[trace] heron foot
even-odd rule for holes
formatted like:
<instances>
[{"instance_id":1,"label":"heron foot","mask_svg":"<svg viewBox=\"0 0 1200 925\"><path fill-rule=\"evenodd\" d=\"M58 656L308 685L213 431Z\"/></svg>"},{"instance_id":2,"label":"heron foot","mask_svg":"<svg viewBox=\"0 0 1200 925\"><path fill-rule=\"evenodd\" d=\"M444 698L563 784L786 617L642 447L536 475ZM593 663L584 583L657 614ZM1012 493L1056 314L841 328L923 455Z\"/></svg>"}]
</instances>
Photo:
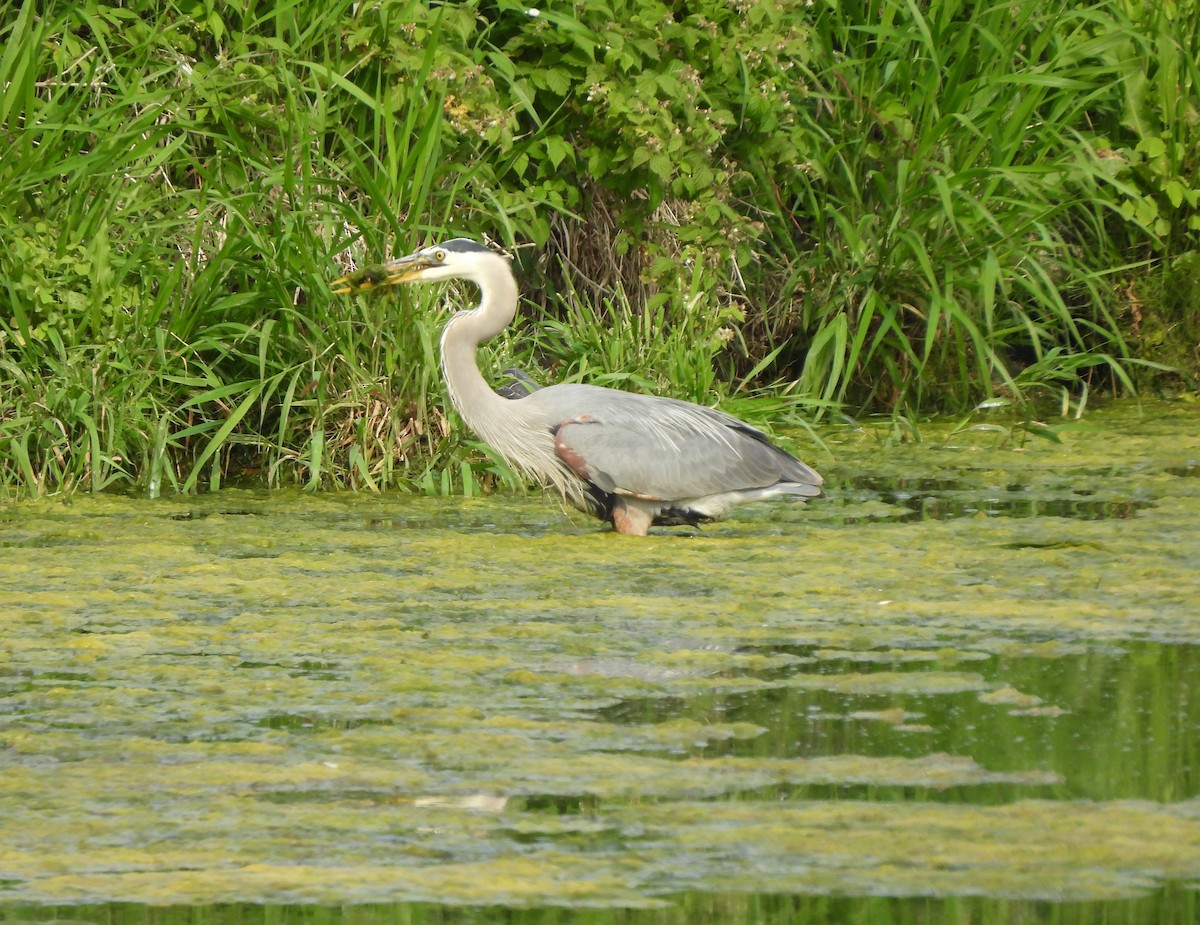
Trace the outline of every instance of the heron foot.
<instances>
[{"instance_id":1,"label":"heron foot","mask_svg":"<svg viewBox=\"0 0 1200 925\"><path fill-rule=\"evenodd\" d=\"M653 517L650 512L642 508L629 505L625 499L618 499L614 505L611 517L615 531L620 534L638 536L647 536Z\"/></svg>"}]
</instances>

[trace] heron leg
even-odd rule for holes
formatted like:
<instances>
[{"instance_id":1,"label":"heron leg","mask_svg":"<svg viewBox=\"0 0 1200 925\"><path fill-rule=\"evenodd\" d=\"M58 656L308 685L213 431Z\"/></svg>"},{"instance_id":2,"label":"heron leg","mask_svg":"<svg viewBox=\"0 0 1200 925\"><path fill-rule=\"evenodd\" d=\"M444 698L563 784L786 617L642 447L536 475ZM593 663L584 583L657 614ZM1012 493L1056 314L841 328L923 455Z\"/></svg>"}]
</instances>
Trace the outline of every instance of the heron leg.
<instances>
[{"instance_id":1,"label":"heron leg","mask_svg":"<svg viewBox=\"0 0 1200 925\"><path fill-rule=\"evenodd\" d=\"M652 514L643 508L630 505L624 498L618 498L614 504L611 517L615 531L624 535L646 536L653 519Z\"/></svg>"}]
</instances>

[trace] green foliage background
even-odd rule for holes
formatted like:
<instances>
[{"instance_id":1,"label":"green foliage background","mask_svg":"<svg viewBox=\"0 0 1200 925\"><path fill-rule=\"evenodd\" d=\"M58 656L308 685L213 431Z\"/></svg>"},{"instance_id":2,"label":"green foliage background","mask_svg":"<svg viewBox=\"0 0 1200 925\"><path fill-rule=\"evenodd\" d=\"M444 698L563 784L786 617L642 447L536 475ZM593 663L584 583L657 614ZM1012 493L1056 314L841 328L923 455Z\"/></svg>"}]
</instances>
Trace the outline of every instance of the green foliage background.
<instances>
[{"instance_id":1,"label":"green foliage background","mask_svg":"<svg viewBox=\"0 0 1200 925\"><path fill-rule=\"evenodd\" d=\"M1200 2L1196 0L861 0L648 2L584 0L568 3L258 0L3 0L0 20L0 484L19 494L130 484L156 491L218 485L231 473L280 482L472 492L512 478L484 449L451 432L434 354L443 308L435 291L372 300L331 297L327 283L345 270L453 233L486 237L512 251L527 297L525 326L500 339L489 354L497 368L513 361L553 381L580 379L668 393L786 422L827 412L963 410L996 393L1022 403L1049 392L1077 401L1091 389L1151 385L1147 363L1173 366L1168 385L1194 389L1200 312Z\"/></svg>"}]
</instances>

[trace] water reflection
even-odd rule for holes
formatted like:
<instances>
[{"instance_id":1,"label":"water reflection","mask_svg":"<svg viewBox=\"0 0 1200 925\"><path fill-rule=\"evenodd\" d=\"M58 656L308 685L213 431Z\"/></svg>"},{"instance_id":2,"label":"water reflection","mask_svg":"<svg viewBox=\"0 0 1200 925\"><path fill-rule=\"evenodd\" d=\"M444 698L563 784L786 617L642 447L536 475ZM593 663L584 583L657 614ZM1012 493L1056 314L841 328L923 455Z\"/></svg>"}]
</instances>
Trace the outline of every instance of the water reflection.
<instances>
[{"instance_id":1,"label":"water reflection","mask_svg":"<svg viewBox=\"0 0 1200 925\"><path fill-rule=\"evenodd\" d=\"M709 742L694 750L695 754L787 757L849 754L916 757L933 752L971 756L993 771L1037 768L1057 773L1063 782L1052 790L1057 799L1142 799L1169 801L1200 797L1200 646L1129 644L1048 657L928 651L828 653L814 660L815 649L783 648L803 659L803 665L771 673L778 686L763 690L678 699L646 698L623 702L597 711L602 721L635 725L660 723L683 715L701 722L751 723L769 730L764 736ZM854 683L827 690L794 683L812 675L857 679L864 670L919 673L948 664L959 668L966 654L972 671L1013 694L997 697L992 693L892 694L852 693ZM996 802L1046 794L1045 789L1006 784L977 788L921 791L920 799ZM788 798L809 798L829 792L829 788L788 788ZM842 795L861 795L865 789L846 787ZM886 792L872 787L873 796L887 798Z\"/></svg>"},{"instance_id":2,"label":"water reflection","mask_svg":"<svg viewBox=\"0 0 1200 925\"><path fill-rule=\"evenodd\" d=\"M0 921L15 925L37 922L41 925L729 925L736 922L757 925L958 925L1194 925L1200 918L1198 893L1173 885L1138 899L1067 903L978 898L790 896L698 893L666 896L653 908L596 909L546 908L526 909L501 906L459 907L425 903L371 904L329 907L243 904L150 907L128 904L51 907L0 907Z\"/></svg>"},{"instance_id":3,"label":"water reflection","mask_svg":"<svg viewBox=\"0 0 1200 925\"><path fill-rule=\"evenodd\" d=\"M850 524L886 520L906 522L941 521L974 516L1018 518L1059 517L1081 520L1129 519L1145 508L1153 506L1151 501L1115 496L1097 489L1067 484L1040 488L1014 483L992 487L980 486L977 480L966 478L908 478L885 475L844 475L830 484L828 506L843 512L843 522Z\"/></svg>"}]
</instances>

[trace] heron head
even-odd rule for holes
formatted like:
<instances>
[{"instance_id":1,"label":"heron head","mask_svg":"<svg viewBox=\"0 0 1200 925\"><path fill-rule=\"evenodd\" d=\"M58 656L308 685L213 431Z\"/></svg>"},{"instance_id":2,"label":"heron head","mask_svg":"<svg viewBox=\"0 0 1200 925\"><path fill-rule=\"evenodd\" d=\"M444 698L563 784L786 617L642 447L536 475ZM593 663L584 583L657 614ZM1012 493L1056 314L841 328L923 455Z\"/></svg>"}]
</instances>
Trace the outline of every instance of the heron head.
<instances>
[{"instance_id":1,"label":"heron head","mask_svg":"<svg viewBox=\"0 0 1200 925\"><path fill-rule=\"evenodd\" d=\"M456 238L423 249L385 264L371 266L333 281L334 293L341 294L357 292L379 287L415 282L430 282L458 278L475 278L480 264L504 259L487 247L465 238Z\"/></svg>"}]
</instances>

